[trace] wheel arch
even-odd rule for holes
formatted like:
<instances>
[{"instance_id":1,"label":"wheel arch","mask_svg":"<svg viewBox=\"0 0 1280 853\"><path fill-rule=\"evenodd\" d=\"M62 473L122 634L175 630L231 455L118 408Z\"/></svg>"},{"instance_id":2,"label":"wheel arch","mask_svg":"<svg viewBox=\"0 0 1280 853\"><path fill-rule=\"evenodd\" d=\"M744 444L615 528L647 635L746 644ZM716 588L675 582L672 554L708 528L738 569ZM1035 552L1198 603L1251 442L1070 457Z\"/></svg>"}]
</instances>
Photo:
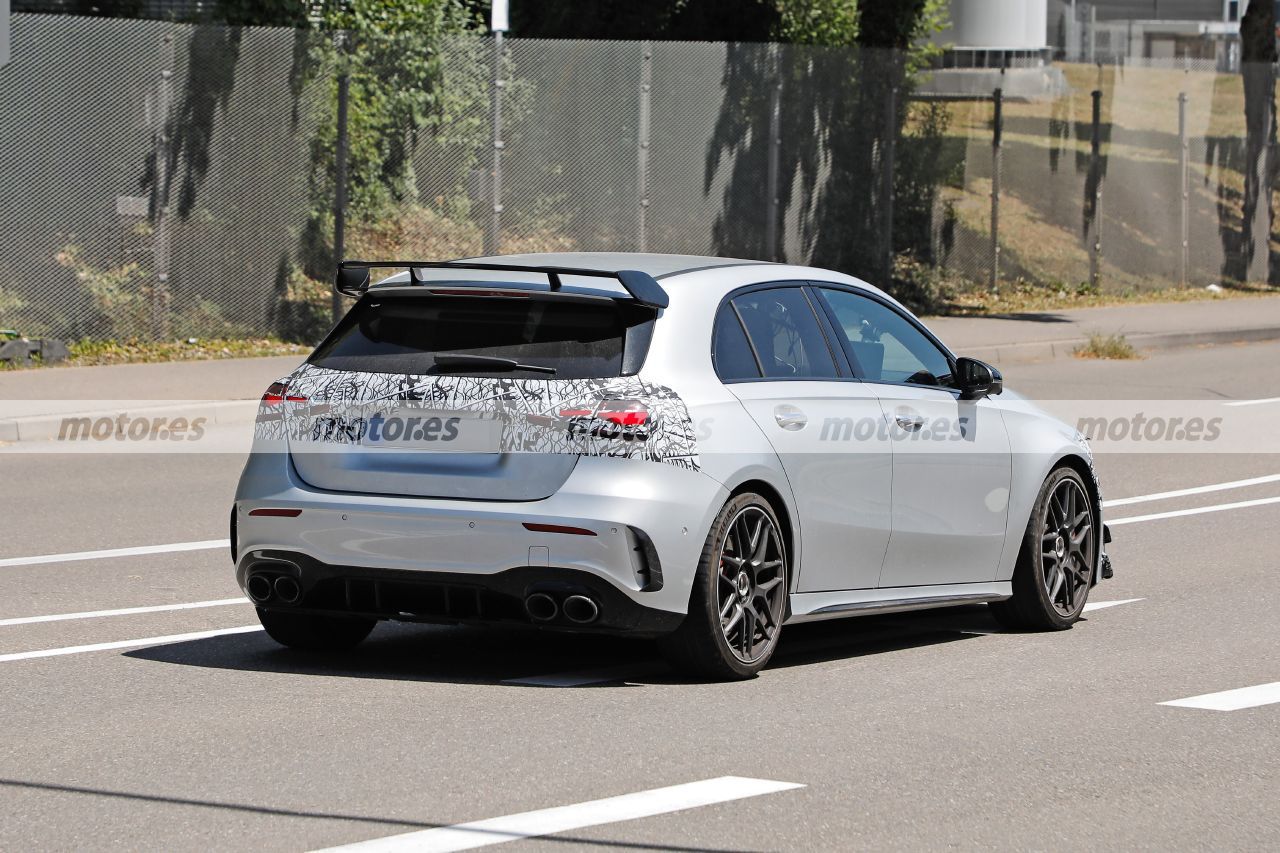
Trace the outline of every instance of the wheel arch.
<instances>
[{"instance_id":1,"label":"wheel arch","mask_svg":"<svg viewBox=\"0 0 1280 853\"><path fill-rule=\"evenodd\" d=\"M1085 485L1097 522L1097 544L1094 560L1093 585L1097 584L1100 579L1105 544L1101 489L1092 463L1080 452L1068 451L1058 456L1045 472L1042 483L1058 468L1068 468L1078 473Z\"/></svg>"},{"instance_id":2,"label":"wheel arch","mask_svg":"<svg viewBox=\"0 0 1280 853\"><path fill-rule=\"evenodd\" d=\"M740 483L733 488L726 502L744 493L756 493L767 501L781 524L788 559L790 576L788 580L788 587L794 589L795 580L798 576L799 556L797 545L798 533L792 511L782 493L776 486L762 479L749 479Z\"/></svg>"}]
</instances>

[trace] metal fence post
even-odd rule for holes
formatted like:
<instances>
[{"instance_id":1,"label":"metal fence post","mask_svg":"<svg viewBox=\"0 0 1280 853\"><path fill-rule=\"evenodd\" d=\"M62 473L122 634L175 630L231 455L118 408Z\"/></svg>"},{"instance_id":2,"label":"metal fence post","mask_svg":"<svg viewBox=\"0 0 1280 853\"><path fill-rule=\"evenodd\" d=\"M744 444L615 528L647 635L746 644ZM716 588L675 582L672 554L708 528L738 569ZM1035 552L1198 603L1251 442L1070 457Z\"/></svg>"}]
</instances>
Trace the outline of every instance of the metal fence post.
<instances>
[{"instance_id":1,"label":"metal fence post","mask_svg":"<svg viewBox=\"0 0 1280 853\"><path fill-rule=\"evenodd\" d=\"M897 100L897 87L891 86L886 89L882 155L880 165L881 177L880 196L881 219L882 283L887 287L892 279L893 265L894 175L895 163Z\"/></svg>"},{"instance_id":2,"label":"metal fence post","mask_svg":"<svg viewBox=\"0 0 1280 853\"><path fill-rule=\"evenodd\" d=\"M1100 280L1100 268L1102 245L1101 221L1102 213L1102 190L1100 150L1101 142L1101 106L1102 90L1095 90L1091 93L1092 101L1092 123L1090 173L1094 187L1093 214L1090 220L1090 287L1096 290Z\"/></svg>"},{"instance_id":3,"label":"metal fence post","mask_svg":"<svg viewBox=\"0 0 1280 853\"><path fill-rule=\"evenodd\" d=\"M999 235L999 214L1001 187L1002 156L1003 104L1003 88L996 88L993 92L992 176L991 203L990 266L989 287L993 292L998 290L999 286L1000 252Z\"/></svg>"},{"instance_id":4,"label":"metal fence post","mask_svg":"<svg viewBox=\"0 0 1280 853\"><path fill-rule=\"evenodd\" d=\"M169 122L172 105L172 93L174 54L174 40L172 34L162 36L157 111L158 132L155 137L154 247L155 283L152 295L152 338L161 341L168 337L169 325L171 238L168 220L170 143Z\"/></svg>"},{"instance_id":5,"label":"metal fence post","mask_svg":"<svg viewBox=\"0 0 1280 853\"><path fill-rule=\"evenodd\" d=\"M334 218L333 249L335 264L344 260L345 250L345 214L347 203L348 129L349 74L343 64L338 80L337 105L337 122L335 150L335 185L333 214ZM335 323L342 316L342 297L335 287L332 293L332 316ZM340 63L342 60L342 41L340 41Z\"/></svg>"},{"instance_id":6,"label":"metal fence post","mask_svg":"<svg viewBox=\"0 0 1280 853\"><path fill-rule=\"evenodd\" d=\"M491 93L492 113L492 169L490 179L491 220L485 236L484 251L487 255L499 254L501 249L502 181L502 156L504 145L502 138L502 96L504 85L502 77L503 44L504 40L503 31L498 30L494 32L493 68Z\"/></svg>"},{"instance_id":7,"label":"metal fence post","mask_svg":"<svg viewBox=\"0 0 1280 853\"><path fill-rule=\"evenodd\" d=\"M1178 98L1179 158L1179 208L1180 212L1179 253L1180 257L1179 268L1180 282L1184 287L1188 281L1189 243L1189 146L1187 128L1187 109L1188 97L1186 92L1180 92Z\"/></svg>"},{"instance_id":8,"label":"metal fence post","mask_svg":"<svg viewBox=\"0 0 1280 853\"><path fill-rule=\"evenodd\" d=\"M774 45L771 50L774 81L771 91L769 109L768 154L766 181L765 261L781 261L779 250L780 168L781 99L782 89L781 64L778 45Z\"/></svg>"},{"instance_id":9,"label":"metal fence post","mask_svg":"<svg viewBox=\"0 0 1280 853\"><path fill-rule=\"evenodd\" d=\"M649 204L649 154L651 127L652 48L651 41L646 40L641 42L641 70L639 94L639 114L637 140L637 251L643 252L647 250L647 211Z\"/></svg>"}]
</instances>

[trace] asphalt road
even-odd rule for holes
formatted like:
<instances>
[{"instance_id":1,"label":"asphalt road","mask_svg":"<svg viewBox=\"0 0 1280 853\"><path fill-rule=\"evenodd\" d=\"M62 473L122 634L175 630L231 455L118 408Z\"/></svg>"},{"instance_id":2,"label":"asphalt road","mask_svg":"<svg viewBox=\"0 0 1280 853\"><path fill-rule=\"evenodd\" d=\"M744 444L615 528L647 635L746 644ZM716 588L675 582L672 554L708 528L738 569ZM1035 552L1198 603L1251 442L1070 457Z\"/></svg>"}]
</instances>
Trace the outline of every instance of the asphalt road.
<instances>
[{"instance_id":1,"label":"asphalt road","mask_svg":"<svg viewBox=\"0 0 1280 853\"><path fill-rule=\"evenodd\" d=\"M562 833L512 842L511 849L602 847L679 850L1025 848L1277 849L1280 845L1280 702L1227 711L1162 705L1169 701L1280 681L1275 554L1280 550L1280 503L1263 504L1115 525L1115 578L1094 589L1092 602L1127 602L1093 610L1071 631L1052 635L1001 633L982 607L788 627L773 665L750 683L702 684L679 680L640 642L565 637L531 632L383 625L355 652L326 660L283 651L258 631L164 640L256 624L246 602L42 621L30 617L237 599L227 552L218 548L30 564L12 558L225 538L225 517L241 461L231 456L22 456L0 449L6 506L0 517L0 849L311 850L732 776L802 785L763 794L732 780L475 827L465 837L488 844L551 826ZM1172 351L1128 363L1059 362L1007 369L1007 382L1034 397L1280 399L1280 344ZM1099 469L1109 500L1280 474L1280 459L1255 454L1101 455ZM1280 497L1280 480L1129 504L1108 511L1111 520ZM398 840L386 849L426 849L439 835ZM709 804L673 811L709 790Z\"/></svg>"}]
</instances>

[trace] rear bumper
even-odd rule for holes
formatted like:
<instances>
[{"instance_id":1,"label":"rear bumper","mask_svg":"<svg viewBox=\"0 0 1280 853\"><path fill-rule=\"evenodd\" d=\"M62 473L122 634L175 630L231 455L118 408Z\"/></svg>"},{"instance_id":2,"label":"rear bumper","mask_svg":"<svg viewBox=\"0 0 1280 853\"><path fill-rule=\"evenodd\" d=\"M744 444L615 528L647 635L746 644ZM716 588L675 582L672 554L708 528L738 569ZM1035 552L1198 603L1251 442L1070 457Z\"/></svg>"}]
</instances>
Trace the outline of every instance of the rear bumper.
<instances>
[{"instance_id":1,"label":"rear bumper","mask_svg":"<svg viewBox=\"0 0 1280 853\"><path fill-rule=\"evenodd\" d=\"M586 577L605 584L640 608L683 615L687 608L692 581L710 524L728 492L708 475L667 465L633 460L582 458L558 493L538 501L478 501L327 492L305 485L294 473L287 455L254 453L249 458L236 498L236 560L239 567L252 552L280 552L298 557L302 564L417 575L424 582L453 577L486 588L508 591L508 582L496 579L512 571L539 570L537 578L563 576ZM297 517L264 517L249 514L256 508L301 510ZM538 525L560 525L586 531L580 535L546 531Z\"/></svg>"},{"instance_id":2,"label":"rear bumper","mask_svg":"<svg viewBox=\"0 0 1280 853\"><path fill-rule=\"evenodd\" d=\"M296 580L301 594L292 605L274 594L257 605L270 610L361 616L402 621L438 623L530 623L561 630L620 633L636 636L660 636L676 629L684 616L638 604L607 581L588 572L550 567L519 567L488 575L411 571L330 565L296 552L276 550L252 550L241 555L236 571L241 588L249 590L248 577L258 575L273 581L283 576ZM588 623L574 622L565 616L561 607L553 618L534 621L523 604L528 596L537 593L548 595L559 604L572 595L585 595L597 605L599 615Z\"/></svg>"}]
</instances>

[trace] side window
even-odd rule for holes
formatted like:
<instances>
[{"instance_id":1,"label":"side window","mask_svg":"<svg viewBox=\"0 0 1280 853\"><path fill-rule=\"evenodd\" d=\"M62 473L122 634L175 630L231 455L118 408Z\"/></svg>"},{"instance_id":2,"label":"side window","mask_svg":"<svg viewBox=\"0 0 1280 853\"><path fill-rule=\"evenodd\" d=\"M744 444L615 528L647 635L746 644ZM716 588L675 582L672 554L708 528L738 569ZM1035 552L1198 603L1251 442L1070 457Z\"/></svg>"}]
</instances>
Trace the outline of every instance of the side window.
<instances>
[{"instance_id":1,"label":"side window","mask_svg":"<svg viewBox=\"0 0 1280 853\"><path fill-rule=\"evenodd\" d=\"M713 335L713 360L716 372L720 379L724 381L759 378L761 373L755 357L737 315L732 306L724 304L716 318Z\"/></svg>"},{"instance_id":2,"label":"side window","mask_svg":"<svg viewBox=\"0 0 1280 853\"><path fill-rule=\"evenodd\" d=\"M820 292L835 316L837 326L844 331L846 352L857 376L867 381L953 387L950 363L945 353L913 324L895 310L874 299L844 290L823 287Z\"/></svg>"},{"instance_id":3,"label":"side window","mask_svg":"<svg viewBox=\"0 0 1280 853\"><path fill-rule=\"evenodd\" d=\"M799 288L789 287L748 292L734 299L732 304L741 316L765 377L783 379L820 378L835 378L838 373L824 336L807 298Z\"/></svg>"}]
</instances>

